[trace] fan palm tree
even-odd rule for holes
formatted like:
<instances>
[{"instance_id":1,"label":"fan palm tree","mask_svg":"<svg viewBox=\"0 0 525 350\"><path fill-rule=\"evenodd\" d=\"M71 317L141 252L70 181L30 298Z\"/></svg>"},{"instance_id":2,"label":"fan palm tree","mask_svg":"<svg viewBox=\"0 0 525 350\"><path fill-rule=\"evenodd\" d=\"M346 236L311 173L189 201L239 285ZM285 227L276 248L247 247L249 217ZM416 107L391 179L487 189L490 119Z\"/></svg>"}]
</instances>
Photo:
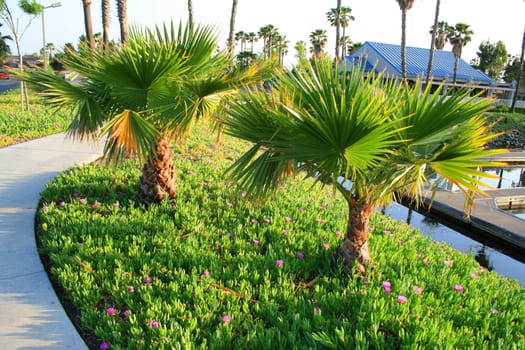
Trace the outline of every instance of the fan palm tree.
<instances>
[{"instance_id":1,"label":"fan palm tree","mask_svg":"<svg viewBox=\"0 0 525 350\"><path fill-rule=\"evenodd\" d=\"M322 57L323 50L328 39L326 32L326 30L321 29L317 29L312 32L311 32L309 37L311 42L312 46L313 57L318 59Z\"/></svg>"},{"instance_id":2,"label":"fan palm tree","mask_svg":"<svg viewBox=\"0 0 525 350\"><path fill-rule=\"evenodd\" d=\"M351 15L352 8L347 7L340 7L336 8L333 8L328 12L326 14L331 26L336 26L336 51L335 49L336 57L343 59L346 55L346 44L345 40L347 39L346 32L346 27L348 27L349 21L355 20L355 17ZM343 30L340 36L337 25ZM339 56L339 48L341 48L341 55Z\"/></svg>"},{"instance_id":3,"label":"fan palm tree","mask_svg":"<svg viewBox=\"0 0 525 350\"><path fill-rule=\"evenodd\" d=\"M69 128L71 135L79 137L106 137L104 155L108 161L117 161L136 155L145 161L138 191L139 201L148 204L175 197L175 173L170 148L170 142L178 140L187 133L199 118L212 115L224 99L232 97L238 85L245 82L260 81L259 70L253 68L240 71L235 69L227 70L230 62L226 53L216 53L217 37L209 27L190 25L176 27L172 25L152 30L132 30L127 45L106 53L100 50L93 51L84 49L79 53L67 52L62 61L68 69L85 77L78 83L69 82L54 74L42 70L20 75L20 79L33 83L47 101L59 108L72 108L74 119Z\"/></svg>"},{"instance_id":4,"label":"fan palm tree","mask_svg":"<svg viewBox=\"0 0 525 350\"><path fill-rule=\"evenodd\" d=\"M444 47L447 42L447 37L450 25L445 21L439 21L436 28L436 33L434 45L437 50L443 50ZM432 26L431 31L432 32L433 31L433 27Z\"/></svg>"},{"instance_id":5,"label":"fan palm tree","mask_svg":"<svg viewBox=\"0 0 525 350\"><path fill-rule=\"evenodd\" d=\"M128 32L127 15L127 0L117 0L117 10L120 29L121 44L125 45L127 43L129 34Z\"/></svg>"},{"instance_id":6,"label":"fan palm tree","mask_svg":"<svg viewBox=\"0 0 525 350\"><path fill-rule=\"evenodd\" d=\"M396 0L400 7L402 15L402 25L401 48L401 65L402 81L406 81L407 77L406 66L406 14L409 9L411 9L414 3L414 0Z\"/></svg>"},{"instance_id":7,"label":"fan palm tree","mask_svg":"<svg viewBox=\"0 0 525 350\"><path fill-rule=\"evenodd\" d=\"M440 6L440 0L436 0L436 6L435 10L434 23L431 30L431 43L430 47L429 60L427 69L426 80L426 84L428 84L430 80L430 76L433 66L433 61L435 45L437 30L439 16Z\"/></svg>"},{"instance_id":8,"label":"fan palm tree","mask_svg":"<svg viewBox=\"0 0 525 350\"><path fill-rule=\"evenodd\" d=\"M9 45L8 45L6 41L9 40L13 40L11 36L7 35L2 35L0 31L0 65L2 65L7 57L7 56L11 54L11 50ZM1 22L0 24L0 28L2 26Z\"/></svg>"},{"instance_id":9,"label":"fan palm tree","mask_svg":"<svg viewBox=\"0 0 525 350\"><path fill-rule=\"evenodd\" d=\"M265 58L271 58L273 47L273 43L274 39L279 33L277 28L270 24L269 24L260 28L258 32L258 36L263 39L263 50Z\"/></svg>"},{"instance_id":10,"label":"fan palm tree","mask_svg":"<svg viewBox=\"0 0 525 350\"><path fill-rule=\"evenodd\" d=\"M441 99L439 90L432 93L429 85L419 95L420 83L413 87L371 76L365 77L362 69L334 73L332 62L324 60L314 61L315 69L298 70L295 74L285 75L277 83L277 88L270 94L259 91L245 91L240 99L230 103L229 116L224 121L226 134L252 142L252 147L229 168L229 174L249 196L263 195L277 189L285 179L299 172L323 185L331 185L348 203L348 219L345 238L337 251L348 271L357 263L357 268L362 274L371 260L368 243L369 217L374 209L388 204L397 198L410 198L418 201L426 191L425 185L435 186L447 179L455 184L472 199L472 191L478 191L478 176L484 176L478 167L488 164L479 160L482 156L498 153L484 148L485 143L492 138L481 114L491 105L491 100L468 97L468 91ZM442 176L432 185L427 181L435 174Z\"/></svg>"},{"instance_id":11,"label":"fan palm tree","mask_svg":"<svg viewBox=\"0 0 525 350\"><path fill-rule=\"evenodd\" d=\"M86 40L90 48L93 49L95 48L95 43L93 31L93 26L92 22L91 9L92 0L82 0L84 15L84 23L86 34Z\"/></svg>"},{"instance_id":12,"label":"fan palm tree","mask_svg":"<svg viewBox=\"0 0 525 350\"><path fill-rule=\"evenodd\" d=\"M457 23L454 27L450 26L448 32L447 36L448 40L452 46L452 51L454 55L455 60L454 67L453 80L453 84L456 84L458 64L462 53L462 49L466 44L472 40L472 36L473 32L469 27L469 25L462 23Z\"/></svg>"}]
</instances>

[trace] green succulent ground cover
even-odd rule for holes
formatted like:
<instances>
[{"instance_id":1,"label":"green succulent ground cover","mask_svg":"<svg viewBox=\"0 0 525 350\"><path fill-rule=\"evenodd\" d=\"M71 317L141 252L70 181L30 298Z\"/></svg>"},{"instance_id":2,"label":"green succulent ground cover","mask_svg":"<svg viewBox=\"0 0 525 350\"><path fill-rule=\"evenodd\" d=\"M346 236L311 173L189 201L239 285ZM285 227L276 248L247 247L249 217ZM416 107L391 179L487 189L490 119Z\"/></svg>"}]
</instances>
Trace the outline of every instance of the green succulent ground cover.
<instances>
[{"instance_id":1,"label":"green succulent ground cover","mask_svg":"<svg viewBox=\"0 0 525 350\"><path fill-rule=\"evenodd\" d=\"M321 188L299 178L286 184L279 193L267 201L252 203L224 175L224 170L244 149L244 144L226 137L219 152L213 148L214 134L200 126L184 145L175 149L178 178L178 196L174 202L144 208L136 203L134 195L140 174L140 165L130 162L116 169L97 164L70 169L60 174L44 191L36 225L40 250L49 262L52 277L63 289L62 293L76 308L83 329L91 333L87 340L91 348L129 349L423 349L525 349L525 290L516 282L484 269L470 256L427 238L408 226L377 213L373 216L370 243L374 264L366 277L347 277L334 259L334 250L340 244L346 224L346 206L330 186Z\"/></svg>"},{"instance_id":2,"label":"green succulent ground cover","mask_svg":"<svg viewBox=\"0 0 525 350\"><path fill-rule=\"evenodd\" d=\"M50 108L44 105L44 102L34 94L30 95L30 105L27 111L21 112L20 103L19 89L15 89L0 94L0 147L4 147L13 144L33 139L64 131L70 123L71 119L67 114L61 111L57 112Z\"/></svg>"}]
</instances>

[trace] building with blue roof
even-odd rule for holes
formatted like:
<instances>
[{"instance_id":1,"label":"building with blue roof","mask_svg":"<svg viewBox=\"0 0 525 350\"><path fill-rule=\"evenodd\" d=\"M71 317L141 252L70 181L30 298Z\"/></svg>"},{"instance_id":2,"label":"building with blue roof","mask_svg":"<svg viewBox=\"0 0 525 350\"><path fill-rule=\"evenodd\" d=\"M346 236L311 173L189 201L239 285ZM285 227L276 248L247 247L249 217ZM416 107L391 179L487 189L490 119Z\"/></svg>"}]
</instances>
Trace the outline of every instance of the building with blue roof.
<instances>
[{"instance_id":1,"label":"building with blue roof","mask_svg":"<svg viewBox=\"0 0 525 350\"><path fill-rule=\"evenodd\" d=\"M383 72L385 77L401 79L402 74L401 65L401 49L400 45L372 42L366 42L351 55L347 56L345 61L340 64L360 65L367 73L376 73ZM508 84L496 82L483 72L473 67L462 59L459 59L456 75L456 84L474 88L486 90L488 95L496 94L498 99L511 99L514 88ZM434 50L433 64L430 76L433 84L453 85L455 58L452 51ZM406 60L407 80L411 81L420 80L425 80L427 72L430 50L425 48L421 48L406 46Z\"/></svg>"}]
</instances>

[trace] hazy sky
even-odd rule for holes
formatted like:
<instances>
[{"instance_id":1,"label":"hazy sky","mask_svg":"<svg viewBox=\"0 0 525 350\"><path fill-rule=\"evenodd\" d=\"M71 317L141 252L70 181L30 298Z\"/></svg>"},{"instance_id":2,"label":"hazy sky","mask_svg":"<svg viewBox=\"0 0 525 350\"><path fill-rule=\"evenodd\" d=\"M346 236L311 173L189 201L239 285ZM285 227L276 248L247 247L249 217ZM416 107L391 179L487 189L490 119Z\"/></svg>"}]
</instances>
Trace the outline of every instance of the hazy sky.
<instances>
[{"instance_id":1,"label":"hazy sky","mask_svg":"<svg viewBox=\"0 0 525 350\"><path fill-rule=\"evenodd\" d=\"M239 0L235 31L257 32L263 25L273 24L289 42L289 53L286 62L295 62L295 43L301 39L309 43L309 34L316 29L325 29L330 39L325 49L333 56L335 31L326 20L326 12L337 5L336 0ZM494 43L500 40L504 42L510 54L519 56L525 23L525 0L441 0L440 19L453 25L459 22L469 24L474 33L472 41L464 48L462 56L467 62L475 57L480 43L486 39ZM346 30L353 42L376 41L386 43L399 44L401 35L401 12L396 0L343 0L342 5L351 8L355 19ZM62 0L62 7L45 10L46 41L51 42L60 48L67 42L77 43L80 35L84 34L82 0ZM187 20L187 0L128 0L128 19L130 24L145 25L149 26L172 20L176 23ZM436 0L415 0L414 6L407 14L407 45L427 48L430 44L430 28L433 23ZM224 46L228 31L232 0L193 0L195 21L200 23L216 25L221 36L220 44ZM37 17L32 23L22 38L22 49L24 53L39 52L42 45L42 31L41 18ZM92 9L94 32L102 32L100 15L101 0L93 0ZM119 40L118 22L116 16L116 1L112 1L112 39ZM6 0L12 10L16 10L18 0ZM20 29L27 22L28 16L18 16L20 20ZM36 0L45 6L51 5L55 0ZM3 25L1 34L9 34L7 28ZM450 46L446 45L445 50L451 50Z\"/></svg>"}]
</instances>

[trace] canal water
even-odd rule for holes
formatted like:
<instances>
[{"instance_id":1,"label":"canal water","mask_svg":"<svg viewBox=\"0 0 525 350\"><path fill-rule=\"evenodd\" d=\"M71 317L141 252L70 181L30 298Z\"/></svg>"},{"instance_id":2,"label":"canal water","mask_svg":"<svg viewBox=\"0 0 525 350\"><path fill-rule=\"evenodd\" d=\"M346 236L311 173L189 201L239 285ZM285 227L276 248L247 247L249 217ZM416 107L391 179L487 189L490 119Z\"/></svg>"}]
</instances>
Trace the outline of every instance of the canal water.
<instances>
[{"instance_id":1,"label":"canal water","mask_svg":"<svg viewBox=\"0 0 525 350\"><path fill-rule=\"evenodd\" d=\"M515 252L510 253L508 249L504 249L478 236L460 232L430 217L417 213L400 204L394 204L386 209L385 214L389 215L395 219L409 223L410 225L419 229L423 235L430 237L439 242L444 242L458 250L467 253L472 253L476 259L482 266L495 271L504 276L518 280L521 285L525 286L525 256L523 253ZM494 188L512 188L525 185L520 181L524 178L525 169L521 168L507 168L503 169L489 169L484 171L493 175L501 176L501 181L498 179L483 179L484 182ZM518 209L508 213L523 218L525 230L525 209Z\"/></svg>"}]
</instances>

